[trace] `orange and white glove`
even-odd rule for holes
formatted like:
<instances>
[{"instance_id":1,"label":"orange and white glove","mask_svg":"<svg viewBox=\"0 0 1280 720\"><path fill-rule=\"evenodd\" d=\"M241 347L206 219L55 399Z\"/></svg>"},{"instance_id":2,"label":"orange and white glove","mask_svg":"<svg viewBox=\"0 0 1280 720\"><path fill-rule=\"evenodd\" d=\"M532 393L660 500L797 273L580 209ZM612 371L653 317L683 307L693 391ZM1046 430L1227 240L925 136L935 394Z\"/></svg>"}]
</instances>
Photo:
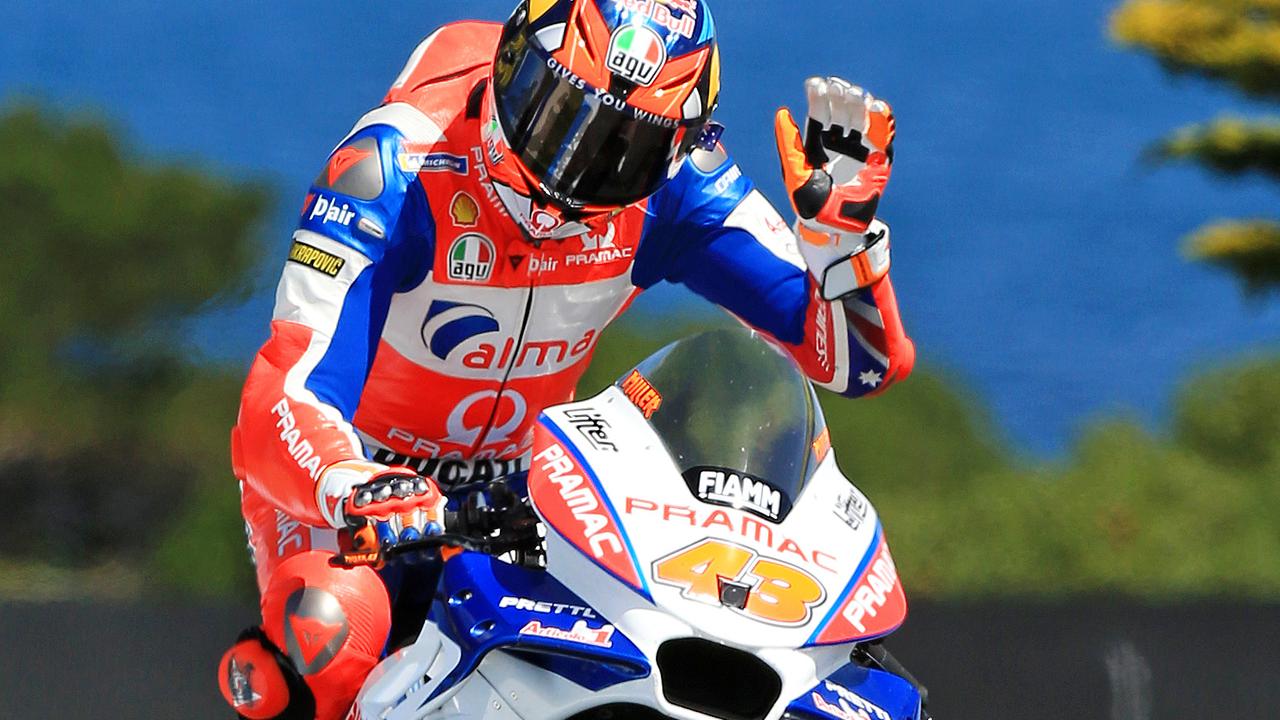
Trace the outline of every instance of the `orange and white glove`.
<instances>
[{"instance_id":1,"label":"orange and white glove","mask_svg":"<svg viewBox=\"0 0 1280 720\"><path fill-rule=\"evenodd\" d=\"M834 300L882 279L890 267L888 227L874 217L891 172L895 120L890 106L870 93L839 78L814 78L805 81L809 108L804 139L789 109L779 109L775 121L776 138L785 183L798 218L795 230L800 239L799 248L813 276L820 282L824 299Z\"/></svg>"},{"instance_id":2,"label":"orange and white glove","mask_svg":"<svg viewBox=\"0 0 1280 720\"><path fill-rule=\"evenodd\" d=\"M322 471L317 486L317 505L331 527L338 529L360 526L371 522L400 520L403 527L418 526L439 520L440 511L446 500L434 481L419 475L411 469L402 467L390 467L377 463L361 460L350 460L332 463Z\"/></svg>"},{"instance_id":3,"label":"orange and white glove","mask_svg":"<svg viewBox=\"0 0 1280 720\"><path fill-rule=\"evenodd\" d=\"M361 460L335 462L323 470L317 485L317 501L322 513L331 526L339 530L339 561L346 566L364 565L379 566L383 561L382 551L400 542L412 541L442 532L441 518L446 499L434 481L404 467L392 467Z\"/></svg>"}]
</instances>

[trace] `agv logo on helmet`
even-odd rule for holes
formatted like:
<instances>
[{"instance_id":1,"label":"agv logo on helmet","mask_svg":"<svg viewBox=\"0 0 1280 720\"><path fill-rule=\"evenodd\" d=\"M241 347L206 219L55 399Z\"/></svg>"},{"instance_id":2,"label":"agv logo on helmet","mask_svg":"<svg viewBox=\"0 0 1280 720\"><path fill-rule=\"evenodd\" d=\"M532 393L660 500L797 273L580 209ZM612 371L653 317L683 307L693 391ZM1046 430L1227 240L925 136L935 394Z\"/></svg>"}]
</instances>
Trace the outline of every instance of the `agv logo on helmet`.
<instances>
[{"instance_id":1,"label":"agv logo on helmet","mask_svg":"<svg viewBox=\"0 0 1280 720\"><path fill-rule=\"evenodd\" d=\"M611 40L607 66L616 75L638 85L651 86L667 61L667 51L662 39L651 29L638 25L630 25L616 30Z\"/></svg>"}]
</instances>

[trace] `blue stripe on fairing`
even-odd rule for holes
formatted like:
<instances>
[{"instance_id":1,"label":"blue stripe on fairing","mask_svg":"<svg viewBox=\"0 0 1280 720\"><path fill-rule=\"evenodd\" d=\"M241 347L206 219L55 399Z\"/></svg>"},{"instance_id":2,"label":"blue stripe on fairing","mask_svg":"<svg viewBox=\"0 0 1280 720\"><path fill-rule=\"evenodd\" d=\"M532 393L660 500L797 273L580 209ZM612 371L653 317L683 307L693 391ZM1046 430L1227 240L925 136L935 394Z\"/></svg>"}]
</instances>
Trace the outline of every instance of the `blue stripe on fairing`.
<instances>
[{"instance_id":1,"label":"blue stripe on fairing","mask_svg":"<svg viewBox=\"0 0 1280 720\"><path fill-rule=\"evenodd\" d=\"M558 426L546 421L545 415L539 419L539 424L559 440L569 451L582 468L587 478L593 485L618 529L642 587L636 589L627 581L614 573L573 543L568 543L627 586L643 596L648 601L653 602L646 574L640 566L637 555L621 520L610 500L600 484L594 471L573 442L568 439Z\"/></svg>"},{"instance_id":2,"label":"blue stripe on fairing","mask_svg":"<svg viewBox=\"0 0 1280 720\"><path fill-rule=\"evenodd\" d=\"M875 538L852 576L850 581L838 597L835 603L807 641L805 642L805 646L817 645L816 639L833 618L841 609L848 597L852 592L884 540L882 523L877 519Z\"/></svg>"}]
</instances>

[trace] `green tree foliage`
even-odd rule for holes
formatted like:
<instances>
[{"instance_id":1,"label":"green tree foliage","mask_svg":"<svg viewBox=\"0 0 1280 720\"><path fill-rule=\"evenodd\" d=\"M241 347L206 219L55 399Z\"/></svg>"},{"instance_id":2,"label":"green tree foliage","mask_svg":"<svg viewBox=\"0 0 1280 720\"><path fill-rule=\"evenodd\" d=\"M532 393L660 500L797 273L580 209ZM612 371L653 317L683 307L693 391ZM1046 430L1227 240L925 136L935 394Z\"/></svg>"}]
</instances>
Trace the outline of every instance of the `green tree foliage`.
<instances>
[{"instance_id":1,"label":"green tree foliage","mask_svg":"<svg viewBox=\"0 0 1280 720\"><path fill-rule=\"evenodd\" d=\"M1111 32L1119 43L1147 51L1172 73L1197 75L1226 83L1249 96L1274 100L1280 99L1280 0L1126 0L1111 16ZM1255 172L1280 181L1280 121L1222 118L1210 123L1183 129L1155 147L1153 156L1168 160L1190 160L1228 176ZM1251 293L1280 288L1280 223L1267 220L1244 222L1220 222L1199 230L1186 240L1185 251L1190 257L1223 267L1234 273Z\"/></svg>"},{"instance_id":2,"label":"green tree foliage","mask_svg":"<svg viewBox=\"0 0 1280 720\"><path fill-rule=\"evenodd\" d=\"M248 288L247 276L261 252L252 235L269 202L264 188L217 178L203 168L145 161L123 147L100 120L63 118L30 106L17 106L0 115L0 225L6 229L5 260L0 266L0 491L7 499L7 521L0 526L0 552L60 564L91 564L120 556L143 564L173 528L184 502L197 488L217 482L234 499L235 485L227 479L226 435L235 415L238 377L192 364L185 358L179 333L183 321L195 312Z\"/></svg>"}]
</instances>

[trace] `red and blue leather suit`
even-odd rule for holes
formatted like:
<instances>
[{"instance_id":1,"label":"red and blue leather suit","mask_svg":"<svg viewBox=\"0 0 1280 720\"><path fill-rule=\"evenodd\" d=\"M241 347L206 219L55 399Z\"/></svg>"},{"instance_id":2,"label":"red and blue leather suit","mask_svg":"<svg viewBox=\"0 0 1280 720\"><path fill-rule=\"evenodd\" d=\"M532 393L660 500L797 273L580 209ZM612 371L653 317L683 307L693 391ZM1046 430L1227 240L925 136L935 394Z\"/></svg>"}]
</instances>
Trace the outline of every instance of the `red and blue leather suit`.
<instances>
[{"instance_id":1,"label":"red and blue leather suit","mask_svg":"<svg viewBox=\"0 0 1280 720\"><path fill-rule=\"evenodd\" d=\"M790 353L817 384L850 397L875 393L907 375L914 361L888 278L837 302L822 301L788 225L724 151L696 151L663 189L584 235L532 244L512 220L489 173L481 129L488 110L487 82L500 25L469 22L445 27L422 43L380 107L363 116L333 154L306 198L277 294L270 338L258 354L245 386L232 451L263 600L264 630L312 682L352 685L345 697L321 698L324 703L347 704L383 649L389 627L388 597L373 569L334 569L326 562L335 546L333 501L317 488L321 470L338 461L364 458L386 463L407 462L447 487L521 469L537 414L546 406L570 400L605 326L623 313L637 294L663 281L682 284L772 338ZM343 628L316 626L295 605L303 587L322 589L340 601ZM346 711L320 708L319 717Z\"/></svg>"}]
</instances>

